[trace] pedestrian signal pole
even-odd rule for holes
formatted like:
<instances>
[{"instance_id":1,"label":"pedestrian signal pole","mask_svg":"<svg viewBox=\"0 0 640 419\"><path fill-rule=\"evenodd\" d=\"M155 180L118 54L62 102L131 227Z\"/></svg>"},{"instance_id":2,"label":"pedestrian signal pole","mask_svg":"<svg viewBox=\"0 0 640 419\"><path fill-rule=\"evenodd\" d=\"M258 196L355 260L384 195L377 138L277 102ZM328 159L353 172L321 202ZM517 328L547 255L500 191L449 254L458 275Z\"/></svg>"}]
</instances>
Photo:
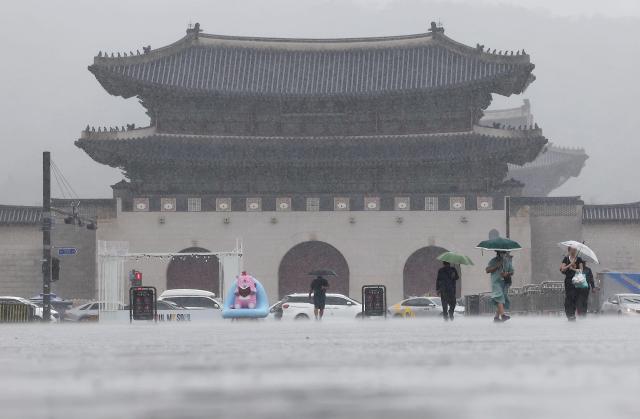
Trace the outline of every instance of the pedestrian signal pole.
<instances>
[{"instance_id":1,"label":"pedestrian signal pole","mask_svg":"<svg viewBox=\"0 0 640 419\"><path fill-rule=\"evenodd\" d=\"M43 193L42 220L43 242L43 256L42 260L43 282L43 321L46 322L50 321L51 311L50 289L51 285L51 229L52 225L51 208L51 190L50 167L50 152L46 151L43 154Z\"/></svg>"}]
</instances>

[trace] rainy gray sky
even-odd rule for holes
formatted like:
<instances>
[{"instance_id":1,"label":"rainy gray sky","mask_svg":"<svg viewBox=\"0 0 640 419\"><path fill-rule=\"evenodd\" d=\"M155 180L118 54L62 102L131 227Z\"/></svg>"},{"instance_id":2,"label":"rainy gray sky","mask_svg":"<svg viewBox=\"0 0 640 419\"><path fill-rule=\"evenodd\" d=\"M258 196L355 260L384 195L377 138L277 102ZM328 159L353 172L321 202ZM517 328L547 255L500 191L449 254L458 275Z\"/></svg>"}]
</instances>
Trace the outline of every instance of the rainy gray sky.
<instances>
[{"instance_id":1,"label":"rainy gray sky","mask_svg":"<svg viewBox=\"0 0 640 419\"><path fill-rule=\"evenodd\" d=\"M636 0L394 0L184 0L90 1L84 0L32 1L4 0L0 17L0 34L3 40L3 59L0 68L0 111L2 126L0 149L0 203L39 204L41 199L41 151L47 149L80 197L111 197L110 185L123 178L119 171L94 162L73 144L84 125L122 125L133 122L139 126L148 125L148 119L135 99L126 100L108 95L86 69L99 50L128 51L149 44L156 49L182 37L189 22L200 22L204 32L233 35L297 37L341 37L391 35L426 32L430 20L442 21L448 36L472 46L478 43L501 50L526 49L536 66L537 79L521 97L495 97L493 107L518 106L524 97L531 98L534 115L548 138L559 146L584 147L590 156L580 178L569 182L554 195L581 195L589 203L640 201L640 190L637 186L637 168L640 149L637 139L639 85L635 76L640 59L640 2ZM54 195L62 196L54 182Z\"/></svg>"}]
</instances>

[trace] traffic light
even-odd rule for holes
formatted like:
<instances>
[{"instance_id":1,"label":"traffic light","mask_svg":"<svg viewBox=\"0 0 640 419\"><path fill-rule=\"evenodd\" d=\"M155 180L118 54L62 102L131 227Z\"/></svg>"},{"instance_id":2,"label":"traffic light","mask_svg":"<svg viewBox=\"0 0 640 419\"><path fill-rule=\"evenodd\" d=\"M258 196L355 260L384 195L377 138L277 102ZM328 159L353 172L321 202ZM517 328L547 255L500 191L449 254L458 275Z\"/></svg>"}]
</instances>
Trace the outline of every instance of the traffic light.
<instances>
[{"instance_id":1,"label":"traffic light","mask_svg":"<svg viewBox=\"0 0 640 419\"><path fill-rule=\"evenodd\" d=\"M60 259L54 257L52 258L51 277L51 281L57 281L59 280L60 266Z\"/></svg>"},{"instance_id":2,"label":"traffic light","mask_svg":"<svg viewBox=\"0 0 640 419\"><path fill-rule=\"evenodd\" d=\"M132 270L131 272L130 270L129 280L130 278L131 286L134 287L141 286L142 284L142 274L141 272L136 270Z\"/></svg>"}]
</instances>

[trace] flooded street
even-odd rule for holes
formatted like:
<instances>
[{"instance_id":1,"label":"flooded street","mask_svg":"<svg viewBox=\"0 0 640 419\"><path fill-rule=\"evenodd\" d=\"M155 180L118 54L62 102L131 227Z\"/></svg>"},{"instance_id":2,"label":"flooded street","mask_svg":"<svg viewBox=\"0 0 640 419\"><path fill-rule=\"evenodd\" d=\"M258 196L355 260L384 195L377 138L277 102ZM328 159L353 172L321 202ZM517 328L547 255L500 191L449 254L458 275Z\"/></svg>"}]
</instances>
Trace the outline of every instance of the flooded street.
<instances>
[{"instance_id":1,"label":"flooded street","mask_svg":"<svg viewBox=\"0 0 640 419\"><path fill-rule=\"evenodd\" d=\"M437 320L391 321L208 323L114 325L86 324L7 326L0 328L0 366L4 385L0 397L4 418L356 418L424 417L438 418L581 418L638 417L636 396L640 383L638 348L640 319L594 317L571 325L562 318L516 318L505 324L493 324L490 318L459 319L449 324Z\"/></svg>"}]
</instances>

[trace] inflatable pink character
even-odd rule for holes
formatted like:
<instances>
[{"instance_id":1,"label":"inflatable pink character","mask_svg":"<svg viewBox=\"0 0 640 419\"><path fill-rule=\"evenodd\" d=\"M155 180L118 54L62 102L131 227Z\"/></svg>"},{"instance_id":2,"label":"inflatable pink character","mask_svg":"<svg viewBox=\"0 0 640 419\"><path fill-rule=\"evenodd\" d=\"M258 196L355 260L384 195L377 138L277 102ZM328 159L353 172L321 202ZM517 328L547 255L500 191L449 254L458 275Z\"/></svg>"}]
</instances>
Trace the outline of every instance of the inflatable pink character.
<instances>
[{"instance_id":1,"label":"inflatable pink character","mask_svg":"<svg viewBox=\"0 0 640 419\"><path fill-rule=\"evenodd\" d=\"M254 278L243 271L241 275L237 279L237 287L235 291L235 299L233 309L239 309L244 308L255 309L257 302L257 297L256 282Z\"/></svg>"}]
</instances>

